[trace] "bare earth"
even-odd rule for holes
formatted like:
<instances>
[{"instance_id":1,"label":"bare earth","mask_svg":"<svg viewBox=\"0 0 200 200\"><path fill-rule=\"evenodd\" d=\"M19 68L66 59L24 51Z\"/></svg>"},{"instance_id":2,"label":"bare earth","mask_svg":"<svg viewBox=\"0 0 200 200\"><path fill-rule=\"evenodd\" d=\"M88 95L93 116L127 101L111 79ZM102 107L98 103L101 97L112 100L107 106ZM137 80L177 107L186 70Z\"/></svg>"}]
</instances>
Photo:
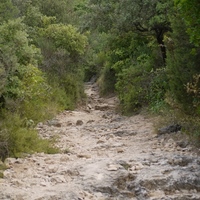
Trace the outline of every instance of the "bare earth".
<instances>
[{"instance_id":1,"label":"bare earth","mask_svg":"<svg viewBox=\"0 0 200 200\"><path fill-rule=\"evenodd\" d=\"M48 155L41 153L28 156L20 159L8 158L5 163L10 167L4 173L4 179L0 179L0 200L123 200L200 200L200 160L196 153L191 151L191 147L164 136L157 137L153 132L154 128L152 122L147 118L141 115L126 117L120 115L115 112L115 108L118 103L116 97L104 99L100 98L98 94L98 87L89 83L86 86L86 92L88 96L88 102L84 109L73 111L65 111L52 120L44 124L40 123L37 127L40 135L44 138L58 137L57 146L62 150L62 154Z\"/></svg>"}]
</instances>

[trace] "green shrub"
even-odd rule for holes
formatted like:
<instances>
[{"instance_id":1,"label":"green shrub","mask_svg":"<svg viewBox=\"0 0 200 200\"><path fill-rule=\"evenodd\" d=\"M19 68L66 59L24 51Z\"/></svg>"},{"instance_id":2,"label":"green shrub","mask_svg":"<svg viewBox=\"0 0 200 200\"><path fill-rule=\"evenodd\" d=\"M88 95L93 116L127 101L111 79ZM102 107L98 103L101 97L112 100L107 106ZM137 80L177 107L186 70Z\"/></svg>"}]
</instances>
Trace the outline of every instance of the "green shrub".
<instances>
[{"instance_id":1,"label":"green shrub","mask_svg":"<svg viewBox=\"0 0 200 200\"><path fill-rule=\"evenodd\" d=\"M52 87L52 94L51 98L53 102L55 102L58 106L59 110L67 109L71 110L75 108L77 104L85 98L83 83L83 77L79 72L78 76L77 74L71 74L67 73L60 77L61 78L54 76L55 77L49 76L49 78L48 78L50 83Z\"/></svg>"},{"instance_id":2,"label":"green shrub","mask_svg":"<svg viewBox=\"0 0 200 200\"><path fill-rule=\"evenodd\" d=\"M84 55L87 43L87 38L85 35L78 32L77 28L71 25L59 24L51 24L46 27L39 30L40 39L37 42L41 49L44 56L44 60L40 67L47 75L49 84L52 86L54 95L53 99L57 102L62 104L60 106L65 108L63 109L74 109L78 101L80 101L83 96L83 89L84 69L83 62L85 65Z\"/></svg>"},{"instance_id":3,"label":"green shrub","mask_svg":"<svg viewBox=\"0 0 200 200\"><path fill-rule=\"evenodd\" d=\"M195 109L193 106L194 96L187 92L187 84L192 82L193 77L195 74L199 74L200 50L199 48L197 48L190 42L189 37L186 31L186 26L183 18L177 13L175 18L174 16L171 20L173 31L169 36L167 45L168 47L167 62L166 71L168 76L169 82L169 90L174 99L181 105L181 109L188 113L195 113Z\"/></svg>"},{"instance_id":4,"label":"green shrub","mask_svg":"<svg viewBox=\"0 0 200 200\"><path fill-rule=\"evenodd\" d=\"M50 141L41 139L38 135L36 130L32 128L27 127L27 124L24 124L24 122L20 117L19 115L11 113L6 112L1 116L3 120L0 126L0 157L3 161L6 157L20 157L25 153L43 152L48 153L57 153L58 149L54 148L51 143Z\"/></svg>"},{"instance_id":5,"label":"green shrub","mask_svg":"<svg viewBox=\"0 0 200 200\"><path fill-rule=\"evenodd\" d=\"M100 94L103 95L109 95L110 93L114 93L115 89L116 78L115 71L114 69L113 69L108 65L106 66L102 69L101 74L98 80L98 84L100 89Z\"/></svg>"},{"instance_id":6,"label":"green shrub","mask_svg":"<svg viewBox=\"0 0 200 200\"><path fill-rule=\"evenodd\" d=\"M69 107L69 101L66 93L64 89L64 88L59 87L59 85L55 83L52 83L52 93L51 97L52 107L54 104L55 108L58 108L55 110L61 111L65 109L68 109Z\"/></svg>"},{"instance_id":7,"label":"green shrub","mask_svg":"<svg viewBox=\"0 0 200 200\"><path fill-rule=\"evenodd\" d=\"M125 113L129 113L138 111L143 106L147 105L148 101L148 97L149 79L148 72L144 71L142 67L136 66L131 66L130 68L126 69L124 69L122 73L118 75L118 80L116 84L116 88L122 107L123 112Z\"/></svg>"},{"instance_id":8,"label":"green shrub","mask_svg":"<svg viewBox=\"0 0 200 200\"><path fill-rule=\"evenodd\" d=\"M151 78L149 90L148 100L149 102L149 107L150 111L157 112L162 112L162 109L166 109L164 108L168 105L167 104L165 101L165 96L166 92L169 88L168 83L168 78L166 74L166 70L165 68L161 68L151 72L150 74Z\"/></svg>"}]
</instances>

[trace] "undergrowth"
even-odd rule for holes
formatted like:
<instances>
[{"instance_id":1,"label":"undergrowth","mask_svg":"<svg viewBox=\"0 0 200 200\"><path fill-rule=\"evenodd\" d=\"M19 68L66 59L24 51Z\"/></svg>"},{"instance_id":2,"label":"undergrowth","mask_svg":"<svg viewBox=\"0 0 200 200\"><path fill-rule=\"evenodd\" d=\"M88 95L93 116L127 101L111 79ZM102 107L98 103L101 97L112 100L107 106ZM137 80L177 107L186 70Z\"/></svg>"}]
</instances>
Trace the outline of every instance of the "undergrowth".
<instances>
[{"instance_id":1,"label":"undergrowth","mask_svg":"<svg viewBox=\"0 0 200 200\"><path fill-rule=\"evenodd\" d=\"M23 154L31 154L35 152L42 152L50 154L57 153L60 151L58 149L54 147L52 141L49 140L41 139L38 135L37 131L32 127L28 125L22 120L18 114L14 114L6 112L2 117L4 117L3 120L0 125L0 159L4 161L6 157L13 157L17 158L23 156Z\"/></svg>"},{"instance_id":2,"label":"undergrowth","mask_svg":"<svg viewBox=\"0 0 200 200\"><path fill-rule=\"evenodd\" d=\"M173 103L168 101L168 103L165 101L160 102L160 103L152 105L149 109L149 113L154 116L156 120L154 120L155 132L156 134L158 129L166 126L174 124L178 124L181 125L181 131L182 135L187 137L190 141L190 142L196 146L200 146L200 119L198 115L191 115L185 112L181 108L179 104L174 102Z\"/></svg>"}]
</instances>

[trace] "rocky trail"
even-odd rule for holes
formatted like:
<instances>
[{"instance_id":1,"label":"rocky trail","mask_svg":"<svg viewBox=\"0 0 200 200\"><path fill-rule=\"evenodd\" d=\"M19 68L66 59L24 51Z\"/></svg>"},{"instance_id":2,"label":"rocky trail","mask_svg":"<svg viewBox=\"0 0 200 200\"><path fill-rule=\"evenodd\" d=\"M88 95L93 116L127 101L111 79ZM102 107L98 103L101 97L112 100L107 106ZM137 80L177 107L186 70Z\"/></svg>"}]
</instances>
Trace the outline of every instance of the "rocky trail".
<instances>
[{"instance_id":1,"label":"rocky trail","mask_svg":"<svg viewBox=\"0 0 200 200\"><path fill-rule=\"evenodd\" d=\"M60 154L48 155L41 153L34 154L27 157L18 159L10 158L6 159L6 164L10 167L4 173L4 179L0 179L0 200L200 200L200 160L197 154L191 150L190 146L179 141L176 141L164 135L157 137L153 132L154 129L151 120L141 115L126 117L120 115L115 112L115 108L118 100L114 97L103 99L99 97L97 86L90 83L86 84L86 92L88 96L88 101L87 105L84 109L75 111L65 111L53 119L44 124L40 123L37 127L40 135L44 138L57 137L57 146L63 151Z\"/></svg>"}]
</instances>

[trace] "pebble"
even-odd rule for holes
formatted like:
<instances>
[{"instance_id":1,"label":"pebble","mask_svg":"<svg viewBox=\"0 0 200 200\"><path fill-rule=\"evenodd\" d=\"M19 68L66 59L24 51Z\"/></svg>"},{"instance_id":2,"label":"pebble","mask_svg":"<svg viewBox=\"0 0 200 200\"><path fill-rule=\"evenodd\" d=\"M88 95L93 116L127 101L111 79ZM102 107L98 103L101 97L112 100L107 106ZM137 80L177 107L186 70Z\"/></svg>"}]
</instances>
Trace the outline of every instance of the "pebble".
<instances>
[{"instance_id":1,"label":"pebble","mask_svg":"<svg viewBox=\"0 0 200 200\"><path fill-rule=\"evenodd\" d=\"M69 120L66 124L66 126L72 126L74 124L70 121Z\"/></svg>"},{"instance_id":2,"label":"pebble","mask_svg":"<svg viewBox=\"0 0 200 200\"><path fill-rule=\"evenodd\" d=\"M58 165L50 165L48 166L47 167L47 171L50 173L56 173L58 170Z\"/></svg>"},{"instance_id":3,"label":"pebble","mask_svg":"<svg viewBox=\"0 0 200 200\"><path fill-rule=\"evenodd\" d=\"M41 181L40 186L46 187L47 185L47 183L46 182L42 182Z\"/></svg>"},{"instance_id":4,"label":"pebble","mask_svg":"<svg viewBox=\"0 0 200 200\"><path fill-rule=\"evenodd\" d=\"M66 162L70 160L70 159L68 155L64 155L60 157L60 161L62 162Z\"/></svg>"},{"instance_id":5,"label":"pebble","mask_svg":"<svg viewBox=\"0 0 200 200\"><path fill-rule=\"evenodd\" d=\"M133 174L137 174L139 172L134 168L136 167L132 167L128 169L129 173Z\"/></svg>"},{"instance_id":6,"label":"pebble","mask_svg":"<svg viewBox=\"0 0 200 200\"><path fill-rule=\"evenodd\" d=\"M113 147L120 147L124 146L124 143L116 143L111 146Z\"/></svg>"},{"instance_id":7,"label":"pebble","mask_svg":"<svg viewBox=\"0 0 200 200\"><path fill-rule=\"evenodd\" d=\"M92 157L90 155L78 154L77 157L80 158L84 158L88 159Z\"/></svg>"},{"instance_id":8,"label":"pebble","mask_svg":"<svg viewBox=\"0 0 200 200\"><path fill-rule=\"evenodd\" d=\"M87 107L88 109L92 109L92 108L91 104L88 104Z\"/></svg>"},{"instance_id":9,"label":"pebble","mask_svg":"<svg viewBox=\"0 0 200 200\"><path fill-rule=\"evenodd\" d=\"M135 166L135 170L141 170L141 167L137 165Z\"/></svg>"},{"instance_id":10,"label":"pebble","mask_svg":"<svg viewBox=\"0 0 200 200\"><path fill-rule=\"evenodd\" d=\"M117 151L117 153L123 153L124 151L124 149L120 148L118 148Z\"/></svg>"},{"instance_id":11,"label":"pebble","mask_svg":"<svg viewBox=\"0 0 200 200\"><path fill-rule=\"evenodd\" d=\"M104 143L106 142L102 140L98 140L97 143L97 144Z\"/></svg>"},{"instance_id":12,"label":"pebble","mask_svg":"<svg viewBox=\"0 0 200 200\"><path fill-rule=\"evenodd\" d=\"M81 120L77 120L76 125L79 126L83 125L83 121Z\"/></svg>"},{"instance_id":13,"label":"pebble","mask_svg":"<svg viewBox=\"0 0 200 200\"><path fill-rule=\"evenodd\" d=\"M49 180L52 182L57 183L55 184L60 183L65 183L66 181L64 177L62 176L56 176L54 177L53 177Z\"/></svg>"},{"instance_id":14,"label":"pebble","mask_svg":"<svg viewBox=\"0 0 200 200\"><path fill-rule=\"evenodd\" d=\"M117 171L119 168L119 166L111 164L109 165L108 166L107 170L110 171Z\"/></svg>"}]
</instances>

